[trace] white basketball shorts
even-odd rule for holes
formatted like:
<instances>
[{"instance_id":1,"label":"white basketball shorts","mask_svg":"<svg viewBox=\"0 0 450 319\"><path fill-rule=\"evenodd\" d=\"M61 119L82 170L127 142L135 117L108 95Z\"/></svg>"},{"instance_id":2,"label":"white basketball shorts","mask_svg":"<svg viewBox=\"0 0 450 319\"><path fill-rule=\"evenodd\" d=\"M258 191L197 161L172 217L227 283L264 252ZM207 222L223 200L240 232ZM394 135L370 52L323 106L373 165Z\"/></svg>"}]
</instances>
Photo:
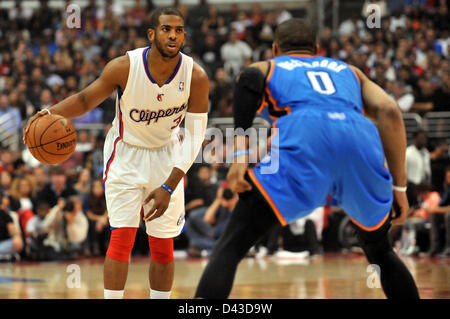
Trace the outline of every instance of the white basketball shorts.
<instances>
[{"instance_id":1,"label":"white basketball shorts","mask_svg":"<svg viewBox=\"0 0 450 319\"><path fill-rule=\"evenodd\" d=\"M155 149L140 148L124 143L114 129L110 129L105 140L104 151L104 162L103 179L110 226L114 228L127 227L139 227L142 220L141 211L143 202L150 192L159 187L169 177L181 147L179 141L174 141L163 147ZM173 238L180 234L184 225L184 184L182 179L173 192L168 208L163 215L151 221L146 223L146 231L148 235L160 238ZM145 216L151 206L153 201L143 207Z\"/></svg>"}]
</instances>

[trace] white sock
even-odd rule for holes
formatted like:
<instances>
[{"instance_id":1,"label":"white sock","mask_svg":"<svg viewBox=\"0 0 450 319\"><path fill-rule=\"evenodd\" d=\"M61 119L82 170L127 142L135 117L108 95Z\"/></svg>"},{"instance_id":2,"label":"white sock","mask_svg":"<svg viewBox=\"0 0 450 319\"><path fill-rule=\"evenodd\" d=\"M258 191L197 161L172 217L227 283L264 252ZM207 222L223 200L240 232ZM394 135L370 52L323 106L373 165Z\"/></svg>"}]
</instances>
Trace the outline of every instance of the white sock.
<instances>
[{"instance_id":1,"label":"white sock","mask_svg":"<svg viewBox=\"0 0 450 319\"><path fill-rule=\"evenodd\" d=\"M125 290L114 290L104 289L104 299L123 299L124 291Z\"/></svg>"},{"instance_id":2,"label":"white sock","mask_svg":"<svg viewBox=\"0 0 450 319\"><path fill-rule=\"evenodd\" d=\"M171 291L161 291L150 289L150 299L170 299Z\"/></svg>"}]
</instances>

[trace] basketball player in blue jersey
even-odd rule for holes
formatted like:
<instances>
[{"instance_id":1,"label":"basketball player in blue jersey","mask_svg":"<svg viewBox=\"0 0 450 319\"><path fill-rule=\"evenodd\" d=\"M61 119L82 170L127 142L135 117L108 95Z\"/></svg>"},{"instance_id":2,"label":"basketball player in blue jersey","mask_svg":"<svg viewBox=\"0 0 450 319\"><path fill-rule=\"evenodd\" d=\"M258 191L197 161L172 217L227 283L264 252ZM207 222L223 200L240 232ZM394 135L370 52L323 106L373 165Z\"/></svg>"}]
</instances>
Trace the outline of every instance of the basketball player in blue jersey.
<instances>
[{"instance_id":1,"label":"basketball player in blue jersey","mask_svg":"<svg viewBox=\"0 0 450 319\"><path fill-rule=\"evenodd\" d=\"M173 249L173 238L181 233L184 223L184 186L181 180L194 161L203 141L207 123L209 83L206 73L192 58L180 52L185 39L184 16L175 8L158 8L152 13L147 35L153 46L129 51L125 55L112 60L106 65L100 77L80 92L33 116L24 129L24 136L33 120L48 113L60 115L67 118L77 117L91 110L117 90L116 116L105 140L104 155L104 182L109 221L112 229L110 242L104 263L104 298L123 298L130 256L138 227L144 217L151 254L149 277L151 298L169 298L174 276ZM179 125L184 118L185 128L184 138L181 144L178 136Z\"/></svg>"},{"instance_id":2,"label":"basketball player in blue jersey","mask_svg":"<svg viewBox=\"0 0 450 319\"><path fill-rule=\"evenodd\" d=\"M229 171L228 178L232 190L240 193L240 199L222 236L218 241L200 280L195 296L199 298L227 298L231 290L237 265L251 247L277 223L284 225L307 215L317 207L325 205L327 196L331 194L350 217L357 231L359 242L369 262L379 266L383 290L388 298L420 298L412 275L393 250L388 239L388 231L391 224L402 224L406 218L409 206L406 196L405 152L406 148L405 128L399 107L382 89L366 77L359 69L334 59L315 56L317 51L315 31L301 19L291 19L279 25L276 31L272 49L274 58L268 61L255 63L242 71L236 83L234 103L234 115L235 127L246 129L251 126L256 112L267 119L277 131L278 137L270 139L269 153L254 169L248 169L248 142L246 136L236 136L234 162ZM275 173L265 173L264 168L278 167ZM377 122L378 128L366 117L371 118ZM386 157L387 167L383 164Z\"/></svg>"}]
</instances>

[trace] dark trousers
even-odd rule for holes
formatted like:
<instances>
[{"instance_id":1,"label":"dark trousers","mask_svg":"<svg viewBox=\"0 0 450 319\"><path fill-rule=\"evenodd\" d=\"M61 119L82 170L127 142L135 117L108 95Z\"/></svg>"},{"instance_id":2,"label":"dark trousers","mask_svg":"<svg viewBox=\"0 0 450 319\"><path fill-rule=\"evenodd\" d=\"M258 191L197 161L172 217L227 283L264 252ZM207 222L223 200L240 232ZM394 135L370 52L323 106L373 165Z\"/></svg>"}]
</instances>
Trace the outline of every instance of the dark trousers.
<instances>
[{"instance_id":1,"label":"dark trousers","mask_svg":"<svg viewBox=\"0 0 450 319\"><path fill-rule=\"evenodd\" d=\"M231 291L238 264L245 256L249 249L271 230L278 222L270 207L253 184L253 190L240 194L240 198L223 233L212 252L209 262L202 275L194 297L214 299L220 299L227 298ZM388 231L390 227L390 218L386 223L376 231L368 232L356 227L360 244L365 253L369 263L378 265L380 270L380 281L385 293L388 298L415 299L420 298L413 278L406 267L394 252L388 238Z\"/></svg>"},{"instance_id":2,"label":"dark trousers","mask_svg":"<svg viewBox=\"0 0 450 319\"><path fill-rule=\"evenodd\" d=\"M444 228L445 236L445 245L444 249L450 249L450 213L444 214L432 214L430 217L431 228L430 231L430 253L436 253L441 250L441 242L443 242L441 234L442 234L442 228Z\"/></svg>"}]
</instances>

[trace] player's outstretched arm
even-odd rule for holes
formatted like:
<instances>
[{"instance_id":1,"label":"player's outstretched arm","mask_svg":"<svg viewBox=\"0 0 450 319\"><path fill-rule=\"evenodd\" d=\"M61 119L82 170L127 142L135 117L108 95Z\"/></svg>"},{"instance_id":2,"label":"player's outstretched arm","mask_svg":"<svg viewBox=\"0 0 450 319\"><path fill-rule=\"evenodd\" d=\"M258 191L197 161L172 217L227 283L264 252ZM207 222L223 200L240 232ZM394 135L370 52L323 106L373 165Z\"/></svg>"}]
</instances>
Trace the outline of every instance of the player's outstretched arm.
<instances>
[{"instance_id":1,"label":"player's outstretched arm","mask_svg":"<svg viewBox=\"0 0 450 319\"><path fill-rule=\"evenodd\" d=\"M154 199L153 205L145 216L143 220L150 221L162 215L166 210L169 204L171 192L173 192L185 174L190 168L198 154L203 142L207 125L207 121L209 89L209 80L204 70L198 64L194 63L191 81L190 99L189 97L187 112L184 120L185 128L184 138L181 146L181 150L170 175L161 187L159 187L152 191L142 204L145 205Z\"/></svg>"},{"instance_id":2,"label":"player's outstretched arm","mask_svg":"<svg viewBox=\"0 0 450 319\"><path fill-rule=\"evenodd\" d=\"M265 86L265 81L269 67L268 61L254 63L242 70L237 78L234 92L233 111L234 125L236 130L240 128L244 131L252 126L258 108L262 99L263 93ZM243 192L251 190L251 184L246 181L244 177L248 167L248 136L240 136L236 135L234 141L234 158L233 163L228 172L227 179L233 192Z\"/></svg>"},{"instance_id":3,"label":"player's outstretched arm","mask_svg":"<svg viewBox=\"0 0 450 319\"><path fill-rule=\"evenodd\" d=\"M384 90L371 80L362 72L358 68L351 66L358 76L361 82L362 97L367 117L374 119L377 123L379 133L390 172L393 178L394 185L400 187L406 187L407 179L405 165L405 157L407 144L405 127L401 111L396 101L389 96ZM406 220L409 209L409 205L404 191L394 190L394 197L396 202L399 206L401 215L393 221L393 224L401 224Z\"/></svg>"},{"instance_id":4,"label":"player's outstretched arm","mask_svg":"<svg viewBox=\"0 0 450 319\"><path fill-rule=\"evenodd\" d=\"M119 86L123 89L125 88L128 76L129 66L129 58L127 54L110 61L105 67L100 76L88 86L79 92L65 99L49 108L50 113L59 115L71 119L83 115L97 106L101 103ZM27 124L24 128L24 137L30 125L37 117L42 116L48 113L47 111L43 110L34 115L29 119Z\"/></svg>"}]
</instances>

